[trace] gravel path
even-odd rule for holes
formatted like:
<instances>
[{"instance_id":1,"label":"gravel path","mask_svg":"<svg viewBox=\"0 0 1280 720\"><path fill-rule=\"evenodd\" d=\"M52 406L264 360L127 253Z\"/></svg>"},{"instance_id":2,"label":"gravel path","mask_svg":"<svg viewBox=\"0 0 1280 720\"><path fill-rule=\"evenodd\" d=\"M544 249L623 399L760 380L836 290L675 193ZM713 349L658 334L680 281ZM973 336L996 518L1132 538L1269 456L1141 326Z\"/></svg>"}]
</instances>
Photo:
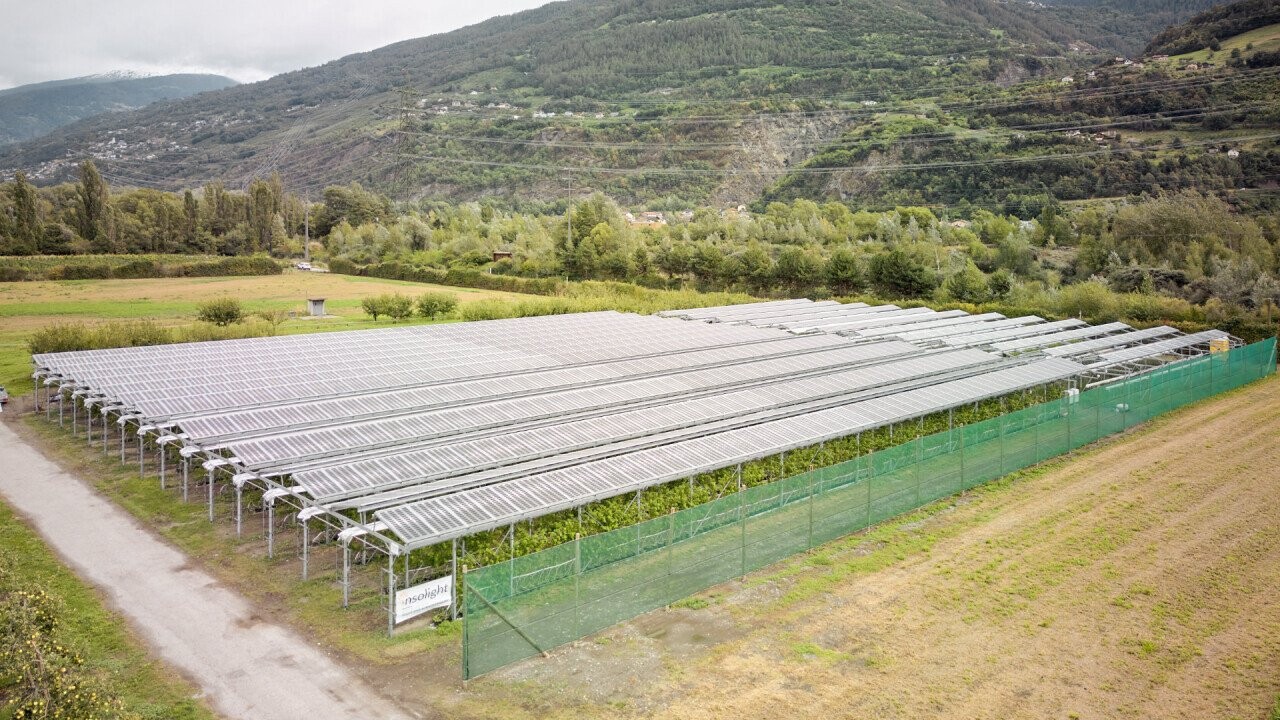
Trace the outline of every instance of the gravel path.
<instances>
[{"instance_id":1,"label":"gravel path","mask_svg":"<svg viewBox=\"0 0 1280 720\"><path fill-rule=\"evenodd\" d=\"M124 512L27 445L4 423L0 423L0 494L27 519L74 571L108 595L111 605L128 619L156 654L200 687L212 708L223 717L265 720L410 717L322 652L285 627L262 620L248 601L204 572L190 566L187 556L151 535Z\"/></svg>"}]
</instances>

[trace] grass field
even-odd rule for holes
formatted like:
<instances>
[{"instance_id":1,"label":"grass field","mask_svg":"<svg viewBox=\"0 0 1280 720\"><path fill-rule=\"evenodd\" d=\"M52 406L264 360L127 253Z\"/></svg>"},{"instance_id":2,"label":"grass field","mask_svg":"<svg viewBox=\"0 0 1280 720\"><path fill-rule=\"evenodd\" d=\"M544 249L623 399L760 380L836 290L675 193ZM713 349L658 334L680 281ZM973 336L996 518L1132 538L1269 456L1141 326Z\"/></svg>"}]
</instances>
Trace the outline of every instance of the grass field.
<instances>
[{"instance_id":1,"label":"grass field","mask_svg":"<svg viewBox=\"0 0 1280 720\"><path fill-rule=\"evenodd\" d=\"M306 298L326 297L326 310L334 317L290 320L279 327L282 334L378 327L394 324L387 320L373 321L359 309L362 298L393 292L416 296L431 290L454 294L461 303L499 299L526 299L526 295L332 274L289 271L280 276L161 279L47 281L0 283L0 384L17 393L30 391L30 362L25 343L31 332L52 323L73 321L94 322L147 318L174 325L194 323L199 303L225 296L239 298L247 310L295 310L305 315Z\"/></svg>"},{"instance_id":2,"label":"grass field","mask_svg":"<svg viewBox=\"0 0 1280 720\"><path fill-rule=\"evenodd\" d=\"M1201 62L1212 59L1222 62L1229 58L1232 50L1254 52L1273 51L1280 48L1280 24L1271 24L1220 41L1220 50L1215 52L1205 49L1170 57L1167 62L1179 63L1192 62ZM1252 44L1252 50L1248 49Z\"/></svg>"},{"instance_id":3,"label":"grass field","mask_svg":"<svg viewBox=\"0 0 1280 720\"><path fill-rule=\"evenodd\" d=\"M148 656L140 641L125 628L120 617L106 609L97 593L82 582L54 556L35 533L4 503L0 502L0 544L15 563L12 571L24 586L42 588L56 599L62 608L60 639L79 651L85 659L86 667L120 696L126 712L145 720L210 720L214 717L201 701L194 699L196 691L191 685ZM0 700L0 718L6 716Z\"/></svg>"}]
</instances>

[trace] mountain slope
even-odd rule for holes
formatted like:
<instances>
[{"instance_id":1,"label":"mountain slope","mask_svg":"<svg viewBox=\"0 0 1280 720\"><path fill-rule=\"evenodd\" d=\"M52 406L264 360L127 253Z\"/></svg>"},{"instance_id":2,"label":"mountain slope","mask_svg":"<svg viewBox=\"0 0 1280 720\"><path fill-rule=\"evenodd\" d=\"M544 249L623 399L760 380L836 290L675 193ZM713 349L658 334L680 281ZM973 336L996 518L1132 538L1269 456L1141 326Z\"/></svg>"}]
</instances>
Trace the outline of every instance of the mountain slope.
<instances>
[{"instance_id":1,"label":"mountain slope","mask_svg":"<svg viewBox=\"0 0 1280 720\"><path fill-rule=\"evenodd\" d=\"M408 41L257 83L76 123L44 138L0 151L0 168L26 168L42 183L66 179L85 155L98 158L112 182L170 188L219 180L235 186L277 170L296 191L357 180L402 197L504 195L537 200L563 195L565 168L574 168L576 189L603 189L623 198L650 199L665 197L748 201L783 172L879 112L928 113L939 98L955 100L999 92L1004 85L1073 72L1115 52L1139 46L1157 30L1150 17L1181 19L1207 4L1202 0L1062 0L1054 4L961 0L785 0L571 0L500 18L442 35Z\"/></svg>"},{"instance_id":2,"label":"mountain slope","mask_svg":"<svg viewBox=\"0 0 1280 720\"><path fill-rule=\"evenodd\" d=\"M1182 54L1210 47L1213 43L1269 25L1280 23L1280 0L1246 0L1232 4L1218 6L1196 16L1184 24L1172 26L1155 36L1146 49L1146 54Z\"/></svg>"},{"instance_id":3,"label":"mountain slope","mask_svg":"<svg viewBox=\"0 0 1280 720\"><path fill-rule=\"evenodd\" d=\"M237 84L229 78L208 74L173 74L150 77L92 76L33 84L0 90L0 145L24 141L44 135L58 128L97 114L137 109L160 100L184 98L201 92L221 89Z\"/></svg>"}]
</instances>

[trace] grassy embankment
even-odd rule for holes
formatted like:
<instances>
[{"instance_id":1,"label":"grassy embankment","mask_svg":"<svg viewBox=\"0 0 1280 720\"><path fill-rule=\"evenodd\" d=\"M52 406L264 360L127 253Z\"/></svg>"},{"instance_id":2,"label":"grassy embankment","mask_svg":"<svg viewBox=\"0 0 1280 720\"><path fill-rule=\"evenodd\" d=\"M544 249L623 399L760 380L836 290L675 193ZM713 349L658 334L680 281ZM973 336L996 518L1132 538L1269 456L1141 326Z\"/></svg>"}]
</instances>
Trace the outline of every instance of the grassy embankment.
<instances>
[{"instance_id":1,"label":"grassy embankment","mask_svg":"<svg viewBox=\"0 0 1280 720\"><path fill-rule=\"evenodd\" d=\"M120 699L126 716L152 720L211 720L214 716L195 696L194 687L150 657L137 638L130 633L119 616L105 607L101 596L83 582L52 553L35 532L6 505L0 501L0 546L3 550L7 569L16 585L42 589L49 594L60 609L58 636L59 642L76 650L84 658L87 671ZM6 718L3 687L0 687L0 718Z\"/></svg>"}]
</instances>

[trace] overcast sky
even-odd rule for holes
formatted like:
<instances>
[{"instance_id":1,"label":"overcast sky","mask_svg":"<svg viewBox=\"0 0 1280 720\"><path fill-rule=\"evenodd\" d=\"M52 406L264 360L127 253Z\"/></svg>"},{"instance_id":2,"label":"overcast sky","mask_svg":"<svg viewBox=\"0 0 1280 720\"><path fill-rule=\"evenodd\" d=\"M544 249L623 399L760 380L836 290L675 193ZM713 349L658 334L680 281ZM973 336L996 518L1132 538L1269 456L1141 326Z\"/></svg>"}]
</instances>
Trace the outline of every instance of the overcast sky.
<instances>
[{"instance_id":1,"label":"overcast sky","mask_svg":"<svg viewBox=\"0 0 1280 720\"><path fill-rule=\"evenodd\" d=\"M212 72L247 83L410 38L444 32L492 17L539 6L547 0L215 0L0 0L0 88L119 70L145 73Z\"/></svg>"}]
</instances>

